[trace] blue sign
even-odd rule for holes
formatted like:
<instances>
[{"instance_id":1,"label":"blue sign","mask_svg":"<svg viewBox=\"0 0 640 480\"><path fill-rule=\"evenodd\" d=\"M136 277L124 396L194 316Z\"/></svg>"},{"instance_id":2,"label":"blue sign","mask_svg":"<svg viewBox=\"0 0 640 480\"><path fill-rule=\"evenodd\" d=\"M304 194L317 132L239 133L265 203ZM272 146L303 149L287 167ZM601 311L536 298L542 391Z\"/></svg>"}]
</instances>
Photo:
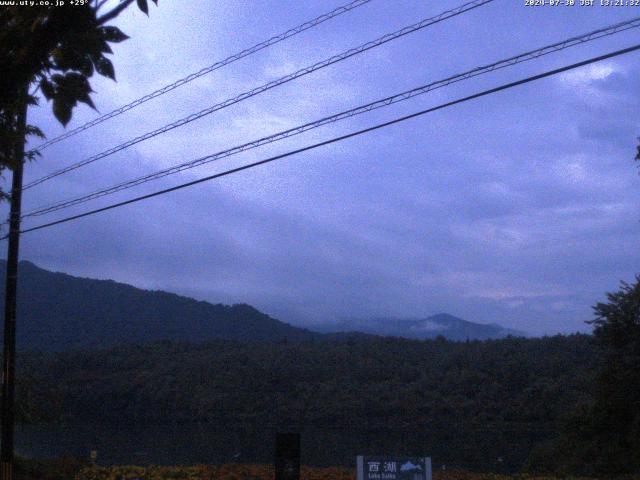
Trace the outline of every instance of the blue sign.
<instances>
[{"instance_id":1,"label":"blue sign","mask_svg":"<svg viewBox=\"0 0 640 480\"><path fill-rule=\"evenodd\" d=\"M431 462L431 458L403 457L371 456L357 456L357 480L432 480Z\"/></svg>"}]
</instances>

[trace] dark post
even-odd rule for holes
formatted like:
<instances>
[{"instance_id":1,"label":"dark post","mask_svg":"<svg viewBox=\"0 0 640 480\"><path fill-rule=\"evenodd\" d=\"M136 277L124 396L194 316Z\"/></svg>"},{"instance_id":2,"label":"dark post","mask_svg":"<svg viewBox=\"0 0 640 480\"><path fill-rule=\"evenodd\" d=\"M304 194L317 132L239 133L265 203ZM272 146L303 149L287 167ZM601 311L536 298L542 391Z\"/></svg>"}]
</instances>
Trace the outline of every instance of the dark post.
<instances>
[{"instance_id":1,"label":"dark post","mask_svg":"<svg viewBox=\"0 0 640 480\"><path fill-rule=\"evenodd\" d=\"M275 472L275 480L300 480L300 433L278 433L276 439Z\"/></svg>"},{"instance_id":2,"label":"dark post","mask_svg":"<svg viewBox=\"0 0 640 480\"><path fill-rule=\"evenodd\" d=\"M13 169L8 244L5 299L4 344L1 423L0 474L0 480L12 480L12 470L14 451L14 414L16 319L16 307L19 243L23 170L26 127L27 101L25 93L24 103L17 117L17 132L21 136L16 146L16 162Z\"/></svg>"}]
</instances>

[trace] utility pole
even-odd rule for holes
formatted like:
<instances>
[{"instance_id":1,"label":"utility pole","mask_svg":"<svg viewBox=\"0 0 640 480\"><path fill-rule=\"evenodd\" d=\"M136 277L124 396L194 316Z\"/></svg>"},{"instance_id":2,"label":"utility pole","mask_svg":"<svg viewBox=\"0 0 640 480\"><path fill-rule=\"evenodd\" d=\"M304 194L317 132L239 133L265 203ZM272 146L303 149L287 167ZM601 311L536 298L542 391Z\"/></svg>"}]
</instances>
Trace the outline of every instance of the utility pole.
<instances>
[{"instance_id":1,"label":"utility pole","mask_svg":"<svg viewBox=\"0 0 640 480\"><path fill-rule=\"evenodd\" d=\"M25 151L28 85L24 90L17 118L17 132L19 137L15 149L15 165L13 169L9 226L5 302L4 340L1 425L0 470L0 480L12 480L13 476L14 442L14 404L15 382L16 328L16 306L21 206L24 161Z\"/></svg>"}]
</instances>

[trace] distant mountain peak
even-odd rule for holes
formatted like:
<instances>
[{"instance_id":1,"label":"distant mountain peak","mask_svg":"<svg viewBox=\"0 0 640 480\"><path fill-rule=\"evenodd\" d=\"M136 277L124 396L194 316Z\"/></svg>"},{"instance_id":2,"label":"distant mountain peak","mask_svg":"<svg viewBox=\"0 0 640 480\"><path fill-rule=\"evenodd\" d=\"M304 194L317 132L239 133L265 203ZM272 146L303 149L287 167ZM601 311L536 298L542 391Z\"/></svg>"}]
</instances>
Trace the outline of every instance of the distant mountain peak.
<instances>
[{"instance_id":1,"label":"distant mountain peak","mask_svg":"<svg viewBox=\"0 0 640 480\"><path fill-rule=\"evenodd\" d=\"M444 312L422 318L381 318L341 320L338 324L325 327L322 331L358 331L369 334L401 337L413 339L425 339L443 336L448 339L460 341L469 340L481 340L503 338L509 336L527 336L522 332L508 329L494 323L490 324L484 324L468 321Z\"/></svg>"}]
</instances>

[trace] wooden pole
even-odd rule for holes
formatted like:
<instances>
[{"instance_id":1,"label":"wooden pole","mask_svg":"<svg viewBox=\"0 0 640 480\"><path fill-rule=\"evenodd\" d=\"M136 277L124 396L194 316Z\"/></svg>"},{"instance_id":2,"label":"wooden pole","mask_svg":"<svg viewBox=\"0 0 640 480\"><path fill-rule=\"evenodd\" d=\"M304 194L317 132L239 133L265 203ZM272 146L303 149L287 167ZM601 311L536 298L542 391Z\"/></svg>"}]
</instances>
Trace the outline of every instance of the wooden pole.
<instances>
[{"instance_id":1,"label":"wooden pole","mask_svg":"<svg viewBox=\"0 0 640 480\"><path fill-rule=\"evenodd\" d=\"M1 421L0 474L0 480L12 480L13 476L14 442L14 421L15 367L16 345L16 309L19 249L22 186L24 159L25 154L27 103L27 89L25 89L22 106L17 118L17 132L21 136L16 146L15 157L15 164L12 175L12 183L8 245L5 299L4 340L3 371Z\"/></svg>"}]
</instances>

